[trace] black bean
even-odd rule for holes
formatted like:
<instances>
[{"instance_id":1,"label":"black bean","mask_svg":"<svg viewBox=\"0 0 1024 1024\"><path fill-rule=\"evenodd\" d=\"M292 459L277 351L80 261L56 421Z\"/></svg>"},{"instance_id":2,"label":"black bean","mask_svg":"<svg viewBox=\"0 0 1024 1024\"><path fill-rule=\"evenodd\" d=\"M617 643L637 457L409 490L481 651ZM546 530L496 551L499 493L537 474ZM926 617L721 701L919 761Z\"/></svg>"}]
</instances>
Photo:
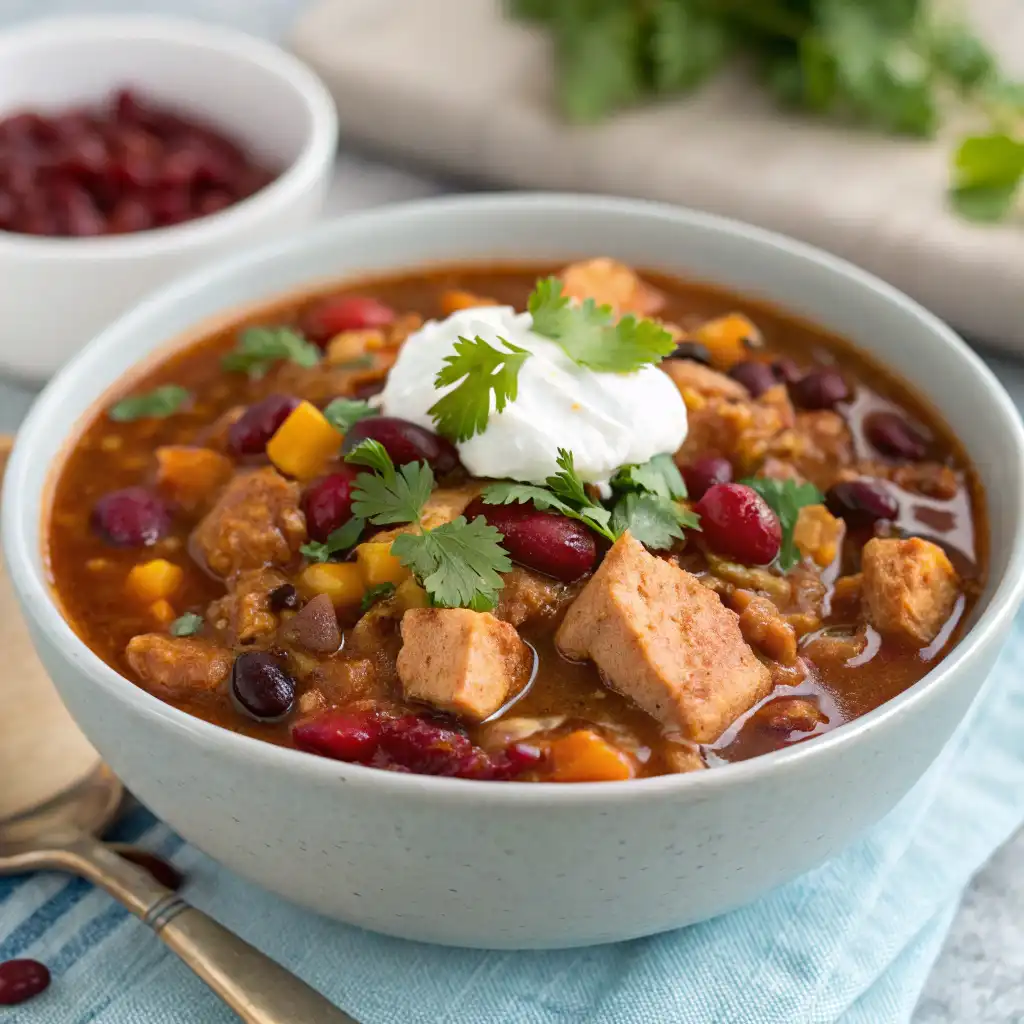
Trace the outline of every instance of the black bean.
<instances>
[{"instance_id":1,"label":"black bean","mask_svg":"<svg viewBox=\"0 0 1024 1024\"><path fill-rule=\"evenodd\" d=\"M298 608L300 603L296 587L290 583L286 583L277 587L268 594L268 603L271 610L278 613L284 610L293 610Z\"/></svg>"},{"instance_id":2,"label":"black bean","mask_svg":"<svg viewBox=\"0 0 1024 1024\"><path fill-rule=\"evenodd\" d=\"M698 342L690 341L681 341L667 358L684 359L696 362L706 366L711 366L711 358L710 353L706 346Z\"/></svg>"},{"instance_id":3,"label":"black bean","mask_svg":"<svg viewBox=\"0 0 1024 1024\"><path fill-rule=\"evenodd\" d=\"M231 691L235 704L242 712L259 721L275 721L284 718L293 708L295 697L295 682L274 656L262 651L252 651L239 654L234 663L231 680Z\"/></svg>"}]
</instances>

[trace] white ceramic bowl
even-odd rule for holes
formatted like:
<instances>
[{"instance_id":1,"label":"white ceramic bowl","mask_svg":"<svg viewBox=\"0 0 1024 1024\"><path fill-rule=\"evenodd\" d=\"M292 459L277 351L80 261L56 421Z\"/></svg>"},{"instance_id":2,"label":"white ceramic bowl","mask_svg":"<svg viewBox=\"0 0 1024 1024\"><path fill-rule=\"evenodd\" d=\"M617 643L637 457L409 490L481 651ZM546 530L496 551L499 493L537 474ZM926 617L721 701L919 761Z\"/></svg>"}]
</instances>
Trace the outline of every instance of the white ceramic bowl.
<instances>
[{"instance_id":1,"label":"white ceramic bowl","mask_svg":"<svg viewBox=\"0 0 1024 1024\"><path fill-rule=\"evenodd\" d=\"M204 119L227 132L267 165L286 169L273 184L223 212L175 227L95 239L45 238L0 232L0 369L29 379L48 376L112 320L152 289L207 262L307 227L320 211L332 173L337 137L335 105L321 82L304 64L273 45L227 29L172 18L101 16L38 21L0 34L0 117L27 108L59 111L70 106L100 103L117 87L131 84L143 95Z\"/></svg>"},{"instance_id":2,"label":"white ceramic bowl","mask_svg":"<svg viewBox=\"0 0 1024 1024\"><path fill-rule=\"evenodd\" d=\"M591 197L523 194L431 200L353 216L185 280L149 299L91 343L47 388L20 433L4 488L3 529L11 574L41 657L83 731L138 797L194 844L247 878L320 912L378 931L434 942L489 947L558 947L626 939L698 921L746 902L825 859L886 813L928 767L962 718L995 658L1024 589L1024 433L1008 397L986 367L949 329L902 294L844 262L784 238L724 220L661 205ZM564 259L597 253L758 294L854 340L913 382L950 420L982 475L990 506L992 575L967 636L928 677L880 709L823 737L767 756L691 775L584 785L490 784L389 773L314 757L237 735L174 710L115 673L81 643L55 608L41 550L50 488L62 454L103 392L141 359L172 344L203 318L318 278L458 259Z\"/></svg>"}]
</instances>

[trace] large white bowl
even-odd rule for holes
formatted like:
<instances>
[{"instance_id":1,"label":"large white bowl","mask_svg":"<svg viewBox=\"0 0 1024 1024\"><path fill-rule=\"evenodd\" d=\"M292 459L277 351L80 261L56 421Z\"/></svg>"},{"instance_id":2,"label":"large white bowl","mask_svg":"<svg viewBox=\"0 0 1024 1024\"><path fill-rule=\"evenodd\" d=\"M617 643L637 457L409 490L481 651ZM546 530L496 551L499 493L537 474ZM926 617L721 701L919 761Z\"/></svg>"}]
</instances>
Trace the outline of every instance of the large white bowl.
<instances>
[{"instance_id":1,"label":"large white bowl","mask_svg":"<svg viewBox=\"0 0 1024 1024\"><path fill-rule=\"evenodd\" d=\"M246 200L217 214L174 227L101 238L42 238L0 231L0 369L28 378L47 377L92 337L146 293L200 265L305 228L321 210L331 178L337 142L336 112L324 85L303 63L277 47L238 32L187 20L145 16L98 16L37 21L0 34L0 117L28 108L58 111L69 107L101 103L119 85L135 86L141 95L203 119L227 132L268 166L284 169L279 179Z\"/></svg>"},{"instance_id":2,"label":"large white bowl","mask_svg":"<svg viewBox=\"0 0 1024 1024\"><path fill-rule=\"evenodd\" d=\"M353 216L181 282L148 300L90 344L47 388L21 431L8 472L2 520L10 571L40 655L83 731L139 798L195 845L247 878L315 910L370 929L432 942L489 947L558 947L626 939L695 922L744 903L828 857L888 811L930 765L974 698L1001 645L1024 588L1024 433L1008 397L986 367L950 330L902 294L842 261L792 241L735 223L665 206L610 199L553 195L492 195L420 202ZM117 674L86 648L60 616L50 592L42 546L50 491L61 457L100 395L132 366L214 313L319 278L457 259L566 258L597 253L763 296L852 339L884 360L944 410L982 475L989 499L992 574L969 632L950 656L911 689L872 713L819 739L749 761L691 775L574 786L481 783L388 773L301 754L237 735L176 711Z\"/></svg>"}]
</instances>

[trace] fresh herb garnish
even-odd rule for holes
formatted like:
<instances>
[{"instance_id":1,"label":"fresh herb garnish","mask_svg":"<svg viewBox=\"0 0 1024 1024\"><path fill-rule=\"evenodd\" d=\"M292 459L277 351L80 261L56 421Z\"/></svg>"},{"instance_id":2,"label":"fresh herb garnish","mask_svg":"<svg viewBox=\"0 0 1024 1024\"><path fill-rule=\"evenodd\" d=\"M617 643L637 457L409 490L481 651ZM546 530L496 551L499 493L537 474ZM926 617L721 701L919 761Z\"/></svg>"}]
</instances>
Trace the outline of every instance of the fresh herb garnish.
<instances>
[{"instance_id":1,"label":"fresh herb garnish","mask_svg":"<svg viewBox=\"0 0 1024 1024\"><path fill-rule=\"evenodd\" d=\"M176 637L185 637L193 635L199 632L203 628L204 620L202 616L192 612L186 612L171 623L169 627L169 632Z\"/></svg>"},{"instance_id":2,"label":"fresh herb garnish","mask_svg":"<svg viewBox=\"0 0 1024 1024\"><path fill-rule=\"evenodd\" d=\"M369 587L364 594L361 603L361 612L365 614L375 604L392 596L397 588L393 582L384 582Z\"/></svg>"},{"instance_id":3,"label":"fresh herb garnish","mask_svg":"<svg viewBox=\"0 0 1024 1024\"><path fill-rule=\"evenodd\" d=\"M127 397L114 404L108 411L108 417L115 422L131 422L145 418L166 418L179 410L192 399L192 393L187 389L178 385L163 385L147 393Z\"/></svg>"},{"instance_id":4,"label":"fresh herb garnish","mask_svg":"<svg viewBox=\"0 0 1024 1024\"><path fill-rule=\"evenodd\" d=\"M674 543L685 539L684 529L700 529L699 517L673 500L653 493L630 491L622 496L615 505L612 516L612 529L618 537L628 529L634 538L651 550L668 550Z\"/></svg>"},{"instance_id":5,"label":"fresh herb garnish","mask_svg":"<svg viewBox=\"0 0 1024 1024\"><path fill-rule=\"evenodd\" d=\"M687 497L687 491L684 480L672 457L667 454L660 454L643 464L623 466L611 480L612 487L617 490L635 490L644 491L667 498L682 499Z\"/></svg>"},{"instance_id":6,"label":"fresh herb garnish","mask_svg":"<svg viewBox=\"0 0 1024 1024\"><path fill-rule=\"evenodd\" d=\"M454 384L459 385L439 399L428 411L439 432L454 441L465 441L484 431L491 411L491 396L493 391L495 411L499 413L518 396L518 373L530 353L499 337L498 341L505 347L506 352L495 348L478 335L474 340L460 336L454 347L455 352L444 359L445 365L435 377L435 387L440 388Z\"/></svg>"},{"instance_id":7,"label":"fresh herb garnish","mask_svg":"<svg viewBox=\"0 0 1024 1024\"><path fill-rule=\"evenodd\" d=\"M1024 134L1017 140L1004 132L990 135L967 138L960 146L954 157L954 186L951 196L954 205L965 217L980 221L1002 221L1013 209L1024 180Z\"/></svg>"},{"instance_id":8,"label":"fresh herb garnish","mask_svg":"<svg viewBox=\"0 0 1024 1024\"><path fill-rule=\"evenodd\" d=\"M329 534L325 542L311 541L300 547L300 553L313 562L325 562L335 555L346 551L353 547L358 541L366 524L365 520L357 516L353 516L343 525Z\"/></svg>"},{"instance_id":9,"label":"fresh herb garnish","mask_svg":"<svg viewBox=\"0 0 1024 1024\"><path fill-rule=\"evenodd\" d=\"M533 318L533 331L558 343L570 358L578 364L600 372L633 372L647 365L658 363L675 349L675 342L671 334L657 322L626 315L616 322L611 307L606 305L599 306L589 298L578 304L562 293L562 283L558 278L550 277L538 281L528 301L528 309Z\"/></svg>"},{"instance_id":10,"label":"fresh herb garnish","mask_svg":"<svg viewBox=\"0 0 1024 1024\"><path fill-rule=\"evenodd\" d=\"M307 369L318 365L321 357L320 348L305 339L295 328L285 326L263 326L246 328L241 334L236 349L222 358L221 365L227 371L248 373L252 379L261 379L277 361L289 361Z\"/></svg>"},{"instance_id":11,"label":"fresh herb garnish","mask_svg":"<svg viewBox=\"0 0 1024 1024\"><path fill-rule=\"evenodd\" d=\"M494 609L503 583L500 574L511 570L511 562L501 544L502 534L479 516L470 523L462 516L428 531L421 525L420 518L434 484L434 476L427 462L409 463L396 469L384 447L374 440L365 440L345 457L348 462L368 467L376 472L358 474L352 494L354 513L378 525L412 523L416 530L398 536L392 543L391 553L418 578L433 605L443 607L466 607L482 611Z\"/></svg>"},{"instance_id":12,"label":"fresh herb garnish","mask_svg":"<svg viewBox=\"0 0 1024 1024\"><path fill-rule=\"evenodd\" d=\"M339 398L330 402L323 410L324 416L332 426L342 434L347 433L353 425L361 420L378 415L378 410L371 406L366 401L355 399Z\"/></svg>"},{"instance_id":13,"label":"fresh herb garnish","mask_svg":"<svg viewBox=\"0 0 1024 1024\"><path fill-rule=\"evenodd\" d=\"M825 497L813 484L765 477L745 479L741 482L758 493L777 515L782 529L782 541L777 561L784 573L799 563L801 556L794 542L793 533L801 507L823 503Z\"/></svg>"}]
</instances>

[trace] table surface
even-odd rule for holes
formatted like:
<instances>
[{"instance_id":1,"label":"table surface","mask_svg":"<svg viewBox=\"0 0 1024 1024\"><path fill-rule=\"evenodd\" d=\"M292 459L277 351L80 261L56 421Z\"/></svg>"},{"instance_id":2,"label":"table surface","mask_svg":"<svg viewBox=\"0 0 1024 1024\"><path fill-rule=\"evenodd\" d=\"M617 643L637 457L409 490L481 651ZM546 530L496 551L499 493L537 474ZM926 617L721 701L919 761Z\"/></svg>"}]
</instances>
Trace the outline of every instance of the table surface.
<instances>
[{"instance_id":1,"label":"table surface","mask_svg":"<svg viewBox=\"0 0 1024 1024\"><path fill-rule=\"evenodd\" d=\"M1024 1017L1024 877L1018 866L1024 862L1024 830L1005 846L976 878L966 894L944 950L935 967L912 1021L916 1024L1022 1024ZM80 14L102 12L144 12L200 16L275 39L283 37L301 7L301 0L0 0L0 25L50 14ZM456 186L345 151L343 146L326 215L454 190ZM0 379L0 432L14 432L36 394L32 387ZM1024 364L993 358L992 365L1020 405L1024 399Z\"/></svg>"}]
</instances>

